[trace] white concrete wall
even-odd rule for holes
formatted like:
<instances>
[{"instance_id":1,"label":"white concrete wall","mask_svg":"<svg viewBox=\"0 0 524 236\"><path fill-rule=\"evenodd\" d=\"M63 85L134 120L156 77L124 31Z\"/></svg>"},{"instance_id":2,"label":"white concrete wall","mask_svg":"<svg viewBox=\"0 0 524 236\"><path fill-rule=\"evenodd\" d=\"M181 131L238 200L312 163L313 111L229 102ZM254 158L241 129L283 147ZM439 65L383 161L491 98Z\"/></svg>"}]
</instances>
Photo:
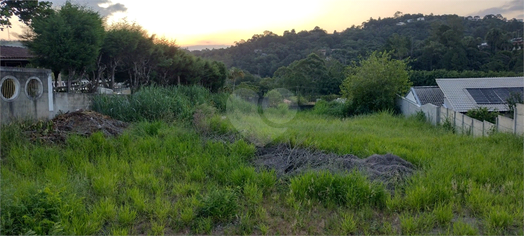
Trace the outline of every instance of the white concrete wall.
<instances>
[{"instance_id":1,"label":"white concrete wall","mask_svg":"<svg viewBox=\"0 0 524 236\"><path fill-rule=\"evenodd\" d=\"M500 132L506 132L510 133L513 132L514 128L514 121L513 119L502 116L499 115L497 119L497 131Z\"/></svg>"},{"instance_id":2,"label":"white concrete wall","mask_svg":"<svg viewBox=\"0 0 524 236\"><path fill-rule=\"evenodd\" d=\"M60 112L70 112L82 109L83 110L88 110L90 107L93 95L84 93L54 93L54 97L53 101L54 111L50 111L49 118L53 118L57 114Z\"/></svg>"}]
</instances>

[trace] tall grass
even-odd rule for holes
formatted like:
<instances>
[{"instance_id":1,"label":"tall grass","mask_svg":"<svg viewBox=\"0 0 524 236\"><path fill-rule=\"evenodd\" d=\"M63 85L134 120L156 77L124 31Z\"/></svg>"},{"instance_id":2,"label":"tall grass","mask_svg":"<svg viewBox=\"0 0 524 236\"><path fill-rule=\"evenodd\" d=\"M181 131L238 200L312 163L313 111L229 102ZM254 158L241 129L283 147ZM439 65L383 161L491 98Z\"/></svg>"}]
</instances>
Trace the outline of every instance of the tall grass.
<instances>
[{"instance_id":1,"label":"tall grass","mask_svg":"<svg viewBox=\"0 0 524 236\"><path fill-rule=\"evenodd\" d=\"M359 208L367 206L377 207L381 208L385 206L387 197L384 187L375 183L371 183L357 171L346 175L338 174L332 174L326 171L324 172L309 172L291 179L290 188L291 192L297 200L316 200L325 204L329 204L354 207Z\"/></svg>"},{"instance_id":2,"label":"tall grass","mask_svg":"<svg viewBox=\"0 0 524 236\"><path fill-rule=\"evenodd\" d=\"M273 141L324 150L340 154L353 154L363 158L375 154L393 153L413 163L416 168L414 175L396 187L393 196L359 174L336 175L326 172L310 172L287 179L278 179L274 171L254 168L251 164L256 152L255 146L244 140L227 142L204 139L193 128L160 121L137 121L120 137L106 139L100 132L88 137L71 136L64 145L53 146L30 143L22 134L19 127L9 126L1 130L2 152L0 204L2 210L0 234L207 234L212 233L235 234L422 234L433 233L466 234L522 234L523 223L524 194L522 138L507 134L496 134L489 137L476 138L456 135L440 127L434 127L414 119L397 117L388 112L344 119L314 115L308 112L300 112L288 123L282 122L287 130ZM225 132L238 132L221 114L211 119L212 128ZM190 98L200 102L206 100L196 95ZM256 131L252 135L267 135L264 130Z\"/></svg>"},{"instance_id":3,"label":"tall grass","mask_svg":"<svg viewBox=\"0 0 524 236\"><path fill-rule=\"evenodd\" d=\"M153 121L158 120L171 121L175 119L182 120L189 120L192 116L196 106L202 104L206 103L216 107L220 111L225 111L227 95L222 93L214 94L210 93L206 88L199 86L175 86L171 87L149 86L142 88L134 94L128 96L104 95L98 95L94 97L91 108L95 111L102 113L123 121Z\"/></svg>"}]
</instances>

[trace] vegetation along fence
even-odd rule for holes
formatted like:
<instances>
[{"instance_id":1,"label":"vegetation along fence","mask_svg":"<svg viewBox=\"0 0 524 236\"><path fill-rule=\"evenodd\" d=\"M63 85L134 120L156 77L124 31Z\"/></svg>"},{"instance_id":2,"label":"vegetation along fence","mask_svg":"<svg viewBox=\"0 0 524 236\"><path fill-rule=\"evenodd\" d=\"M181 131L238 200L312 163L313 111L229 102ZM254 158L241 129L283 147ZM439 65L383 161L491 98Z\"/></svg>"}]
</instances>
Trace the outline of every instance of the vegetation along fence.
<instances>
[{"instance_id":1,"label":"vegetation along fence","mask_svg":"<svg viewBox=\"0 0 524 236\"><path fill-rule=\"evenodd\" d=\"M522 135L524 134L524 104L517 104L515 110L513 119L499 115L495 124L485 121L480 121L463 114L444 107L439 107L432 104L427 104L420 106L402 97L396 102L405 116L409 116L414 115L420 111L424 112L427 121L434 125L444 125L454 129L458 133L476 136L486 136L495 131L511 133Z\"/></svg>"}]
</instances>

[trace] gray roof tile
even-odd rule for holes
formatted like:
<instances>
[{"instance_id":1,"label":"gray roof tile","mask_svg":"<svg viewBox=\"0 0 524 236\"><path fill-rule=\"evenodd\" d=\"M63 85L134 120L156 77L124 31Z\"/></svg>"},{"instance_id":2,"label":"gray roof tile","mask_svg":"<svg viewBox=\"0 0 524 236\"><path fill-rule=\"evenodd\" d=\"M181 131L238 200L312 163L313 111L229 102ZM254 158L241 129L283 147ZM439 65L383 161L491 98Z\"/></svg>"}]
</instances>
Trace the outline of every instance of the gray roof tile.
<instances>
[{"instance_id":1,"label":"gray roof tile","mask_svg":"<svg viewBox=\"0 0 524 236\"><path fill-rule=\"evenodd\" d=\"M496 109L499 111L507 111L507 106L504 104L491 104L481 105L477 104L466 89L469 88L493 88L516 87L524 87L524 77L499 77L495 78L470 78L448 79L436 79L436 81L443 93L445 98L451 107L447 107L459 112L466 112L472 108L481 107L486 107L490 109Z\"/></svg>"}]
</instances>

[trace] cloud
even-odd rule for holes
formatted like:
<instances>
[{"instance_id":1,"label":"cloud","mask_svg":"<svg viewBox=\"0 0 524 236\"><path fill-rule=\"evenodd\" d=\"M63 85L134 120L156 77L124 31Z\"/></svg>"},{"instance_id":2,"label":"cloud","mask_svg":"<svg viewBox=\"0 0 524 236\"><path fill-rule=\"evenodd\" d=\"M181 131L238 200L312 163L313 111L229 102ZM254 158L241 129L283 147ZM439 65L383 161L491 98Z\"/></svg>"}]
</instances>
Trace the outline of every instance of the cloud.
<instances>
[{"instance_id":1,"label":"cloud","mask_svg":"<svg viewBox=\"0 0 524 236\"><path fill-rule=\"evenodd\" d=\"M483 10L473 13L472 14L472 15L476 15L483 16L491 14L500 14L505 17L509 18L518 17L522 17L522 13L524 10L524 4L523 0L512 0L512 1L505 4L499 7L494 7Z\"/></svg>"},{"instance_id":2,"label":"cloud","mask_svg":"<svg viewBox=\"0 0 524 236\"><path fill-rule=\"evenodd\" d=\"M113 4L111 0L73 0L72 3L87 7L95 11L99 12L99 14L103 17L112 15L113 13L120 12L126 12L127 8L124 4L118 3ZM66 0L51 0L49 1L53 3L53 6L57 7L61 6L65 4ZM105 7L101 7L101 5L103 6Z\"/></svg>"}]
</instances>

